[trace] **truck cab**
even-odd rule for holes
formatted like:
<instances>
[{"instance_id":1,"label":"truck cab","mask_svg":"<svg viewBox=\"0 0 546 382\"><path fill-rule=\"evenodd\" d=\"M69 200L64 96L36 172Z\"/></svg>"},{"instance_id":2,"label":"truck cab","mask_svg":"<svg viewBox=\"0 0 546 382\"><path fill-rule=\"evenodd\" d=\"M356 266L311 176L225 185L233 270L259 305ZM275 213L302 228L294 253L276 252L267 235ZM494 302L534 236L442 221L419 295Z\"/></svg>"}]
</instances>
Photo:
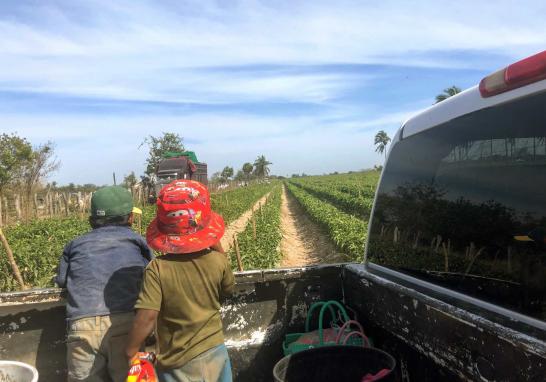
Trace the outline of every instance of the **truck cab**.
<instances>
[{"instance_id":1,"label":"truck cab","mask_svg":"<svg viewBox=\"0 0 546 382\"><path fill-rule=\"evenodd\" d=\"M393 355L397 362L396 381L545 381L546 371L546 191L546 51L514 64L483 79L481 84L433 106L405 122L395 135L376 194L370 222L364 264L335 264L285 269L258 270L236 273L236 294L224 302L221 311L224 322L225 337L237 381L271 381L273 365L282 357L282 342L286 333L302 332L308 307L318 300L341 300L372 339L375 346ZM49 289L0 294L0 324L3 334L0 343L0 358L18 360L36 365L43 381L65 380L64 299L62 289Z\"/></svg>"}]
</instances>

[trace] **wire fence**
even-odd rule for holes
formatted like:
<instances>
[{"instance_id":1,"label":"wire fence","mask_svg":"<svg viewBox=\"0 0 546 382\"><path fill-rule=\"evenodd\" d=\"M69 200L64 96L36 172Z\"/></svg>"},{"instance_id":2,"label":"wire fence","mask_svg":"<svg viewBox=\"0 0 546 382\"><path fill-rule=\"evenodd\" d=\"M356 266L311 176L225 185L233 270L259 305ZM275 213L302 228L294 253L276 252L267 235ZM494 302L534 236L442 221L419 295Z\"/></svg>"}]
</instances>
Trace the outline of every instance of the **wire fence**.
<instances>
[{"instance_id":1,"label":"wire fence","mask_svg":"<svg viewBox=\"0 0 546 382\"><path fill-rule=\"evenodd\" d=\"M60 217L65 217L79 214L82 218L89 214L91 201L92 192L65 192L54 190L43 190L30 194L13 192L0 196L0 227L36 219ZM149 191L140 187L136 187L131 190L135 205L143 206L147 203Z\"/></svg>"}]
</instances>

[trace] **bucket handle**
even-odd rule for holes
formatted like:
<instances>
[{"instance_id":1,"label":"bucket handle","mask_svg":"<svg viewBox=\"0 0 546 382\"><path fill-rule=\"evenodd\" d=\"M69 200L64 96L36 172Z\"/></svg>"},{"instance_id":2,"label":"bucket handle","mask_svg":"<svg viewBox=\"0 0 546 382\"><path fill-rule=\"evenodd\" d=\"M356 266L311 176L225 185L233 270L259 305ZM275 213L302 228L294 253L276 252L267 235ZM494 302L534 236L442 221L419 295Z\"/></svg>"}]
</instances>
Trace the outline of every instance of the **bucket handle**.
<instances>
[{"instance_id":1,"label":"bucket handle","mask_svg":"<svg viewBox=\"0 0 546 382\"><path fill-rule=\"evenodd\" d=\"M345 321L349 320L347 313L342 305L338 302L334 300L328 301L320 301L312 304L309 310L306 318L305 327L305 332L310 332L310 324L313 312L316 308L321 307L319 318L319 332L321 327L325 309L328 308L332 316L332 320L336 320L336 314L333 305L334 305L338 308L342 315L342 320Z\"/></svg>"},{"instance_id":2,"label":"bucket handle","mask_svg":"<svg viewBox=\"0 0 546 382\"><path fill-rule=\"evenodd\" d=\"M355 335L360 336L364 341L364 343L363 347L370 347L370 344L368 338L361 332L358 331L354 331L347 334L344 339L342 345L346 345L347 343L349 338Z\"/></svg>"},{"instance_id":3,"label":"bucket handle","mask_svg":"<svg viewBox=\"0 0 546 382\"><path fill-rule=\"evenodd\" d=\"M327 303L324 301L318 301L320 302L313 303L308 311L305 323L305 332L309 332L310 330L310 325L313 311L317 308L320 307L322 307ZM331 312L332 319L335 319L335 312L333 308L334 307L329 306L330 314ZM322 312L322 308L321 309Z\"/></svg>"},{"instance_id":4,"label":"bucket handle","mask_svg":"<svg viewBox=\"0 0 546 382\"><path fill-rule=\"evenodd\" d=\"M320 345L324 345L323 330L323 318L326 308L329 308L331 312L332 311L333 311L332 305L333 305L338 308L338 309L341 313L343 317L342 318L344 322L350 321L350 319L347 314L343 306L338 302L334 300L330 300L325 303L322 307L319 316L319 337ZM333 318L335 319L335 313Z\"/></svg>"},{"instance_id":5,"label":"bucket handle","mask_svg":"<svg viewBox=\"0 0 546 382\"><path fill-rule=\"evenodd\" d=\"M369 347L369 341L364 332L363 328L359 322L355 320L347 320L343 325L339 330L339 331L336 338L336 343L339 344L346 329L350 329L351 324L352 325L356 326L359 330L360 331L353 331L348 334L345 338L343 342L343 345L345 345L347 341L348 338L356 333L360 335L365 341L366 347Z\"/></svg>"}]
</instances>

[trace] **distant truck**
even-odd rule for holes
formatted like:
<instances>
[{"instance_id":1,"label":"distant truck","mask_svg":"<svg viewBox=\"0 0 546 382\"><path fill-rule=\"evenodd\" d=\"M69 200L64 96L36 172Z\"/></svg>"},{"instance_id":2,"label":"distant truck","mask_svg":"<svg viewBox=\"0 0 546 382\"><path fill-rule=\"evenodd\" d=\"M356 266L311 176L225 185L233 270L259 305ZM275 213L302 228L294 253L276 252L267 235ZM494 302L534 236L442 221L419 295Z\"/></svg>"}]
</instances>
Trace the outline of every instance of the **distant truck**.
<instances>
[{"instance_id":1,"label":"distant truck","mask_svg":"<svg viewBox=\"0 0 546 382\"><path fill-rule=\"evenodd\" d=\"M185 151L181 152L167 152L165 153L156 170L156 180L153 191L149 196L149 202L153 204L162 187L176 179L189 179L198 181L206 185L208 183L207 170L207 164L198 161L196 154L192 151Z\"/></svg>"}]
</instances>

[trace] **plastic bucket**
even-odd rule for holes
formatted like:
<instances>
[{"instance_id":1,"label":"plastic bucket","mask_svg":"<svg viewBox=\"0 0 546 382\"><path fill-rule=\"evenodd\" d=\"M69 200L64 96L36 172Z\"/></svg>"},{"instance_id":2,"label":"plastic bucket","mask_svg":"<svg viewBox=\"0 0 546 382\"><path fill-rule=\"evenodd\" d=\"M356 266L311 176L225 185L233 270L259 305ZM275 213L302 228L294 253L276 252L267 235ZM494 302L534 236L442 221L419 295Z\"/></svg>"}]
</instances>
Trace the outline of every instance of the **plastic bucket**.
<instances>
[{"instance_id":1,"label":"plastic bucket","mask_svg":"<svg viewBox=\"0 0 546 382\"><path fill-rule=\"evenodd\" d=\"M38 382L38 371L32 366L25 363L14 361L0 361L0 382Z\"/></svg>"},{"instance_id":2,"label":"plastic bucket","mask_svg":"<svg viewBox=\"0 0 546 382\"><path fill-rule=\"evenodd\" d=\"M282 358L275 366L273 370L273 375L276 382L312 381L317 382L327 381L346 382L361 382L367 374L374 375L384 369L390 370L382 378L376 379L382 381L394 381L394 370L396 366L396 360L386 352L373 348L366 348L354 346L327 346L303 351Z\"/></svg>"}]
</instances>

